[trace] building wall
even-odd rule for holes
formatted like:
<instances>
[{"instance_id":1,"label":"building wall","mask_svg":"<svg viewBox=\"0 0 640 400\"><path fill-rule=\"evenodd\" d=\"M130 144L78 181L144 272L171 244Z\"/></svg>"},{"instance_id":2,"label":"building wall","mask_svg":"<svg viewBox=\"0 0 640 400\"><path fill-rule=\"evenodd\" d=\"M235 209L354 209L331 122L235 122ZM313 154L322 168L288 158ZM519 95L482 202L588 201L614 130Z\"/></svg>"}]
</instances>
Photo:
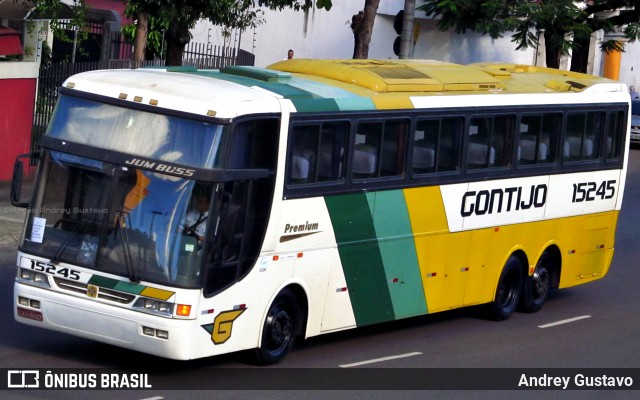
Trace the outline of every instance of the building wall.
<instances>
[{"instance_id":1,"label":"building wall","mask_svg":"<svg viewBox=\"0 0 640 400\"><path fill-rule=\"evenodd\" d=\"M239 40L242 48L256 55L256 66L263 67L286 58L288 49L294 49L296 58L351 58L353 54L354 39L350 26L352 16L362 9L365 1L359 0L334 2L331 11L313 9L306 13L289 10L277 11L265 11L263 24L254 29L242 33L234 32L230 39L230 45L235 45ZM416 20L419 24L420 30L412 58L434 59L462 63L496 61L532 64L535 52L531 49L525 51L515 51L515 46L509 36L496 40L472 32L462 35L451 32L442 32L437 29L435 21L418 14ZM393 18L402 7L403 1L388 0L382 1L376 17L368 58L390 59L398 57L393 53L393 43L397 35L393 28ZM193 42L223 45L223 39L220 28L211 25L205 21L201 21L192 31Z\"/></svg>"},{"instance_id":2,"label":"building wall","mask_svg":"<svg viewBox=\"0 0 640 400\"><path fill-rule=\"evenodd\" d=\"M640 90L640 43L635 42L625 44L625 51L622 55L621 60L619 80L624 83L630 86L635 86L636 90Z\"/></svg>"},{"instance_id":3,"label":"building wall","mask_svg":"<svg viewBox=\"0 0 640 400\"><path fill-rule=\"evenodd\" d=\"M6 180L11 179L14 161L17 155L30 152L31 137L37 78L37 67L32 67L30 62L2 62L0 66L0 114L0 162L0 180Z\"/></svg>"},{"instance_id":4,"label":"building wall","mask_svg":"<svg viewBox=\"0 0 640 400\"><path fill-rule=\"evenodd\" d=\"M242 48L256 55L256 66L263 67L285 58L289 48L294 49L296 58L352 58L354 41L350 26L351 17L363 8L364 0L334 1L331 11L312 9L307 14L290 10L276 11L265 11L263 24L256 28L240 33L234 31L228 44L235 46L239 41ZM419 33L412 58L433 59L465 64L476 62L503 62L536 65L536 49L517 50L509 35L495 40L483 35L470 31L462 35L450 31L444 32L438 30L435 20L427 18L424 14L416 13L416 21L419 25ZM393 42L397 36L393 28L393 17L403 6L404 0L382 0L379 6L369 51L369 58L389 59L398 57L392 51ZM622 57L619 81L640 88L640 43L628 43ZM202 20L192 32L194 42L222 45L223 39L220 29ZM599 46L603 38L602 31L594 35L588 73L601 76L603 58ZM537 65L544 65L544 52L541 48L537 58ZM567 70L570 66L570 59L565 57L560 66Z\"/></svg>"}]
</instances>

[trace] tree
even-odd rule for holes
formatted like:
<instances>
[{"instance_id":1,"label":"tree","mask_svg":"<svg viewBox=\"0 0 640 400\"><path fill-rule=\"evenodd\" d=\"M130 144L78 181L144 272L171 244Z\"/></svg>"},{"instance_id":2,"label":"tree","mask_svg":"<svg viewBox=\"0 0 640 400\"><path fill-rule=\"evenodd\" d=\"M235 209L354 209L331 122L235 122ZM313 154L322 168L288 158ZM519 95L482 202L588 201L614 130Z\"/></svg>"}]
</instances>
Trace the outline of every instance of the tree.
<instances>
[{"instance_id":1,"label":"tree","mask_svg":"<svg viewBox=\"0 0 640 400\"><path fill-rule=\"evenodd\" d=\"M353 16L351 23L351 28L354 35L354 46L353 59L364 59L368 58L369 45L370 43L377 10L380 0L365 0L364 10Z\"/></svg>"},{"instance_id":2,"label":"tree","mask_svg":"<svg viewBox=\"0 0 640 400\"><path fill-rule=\"evenodd\" d=\"M86 4L85 0L71 0L64 4L57 0L23 0L22 3L28 20L40 19L49 21L49 26L55 38L62 41L80 43L88 38L89 34L87 27L86 13L88 8ZM74 43L74 54L76 47ZM73 34L69 33L73 30Z\"/></svg>"},{"instance_id":3,"label":"tree","mask_svg":"<svg viewBox=\"0 0 640 400\"><path fill-rule=\"evenodd\" d=\"M130 0L129 5L132 15L138 16L145 13L149 15L149 20L156 19L158 25L164 29L164 38L167 45L166 56L166 65L181 65L184 48L191 38L189 31L201 19L207 19L215 25L222 26L227 30L236 29L245 29L259 25L262 21L261 10L257 7L264 7L274 10L281 10L285 8L292 8L296 10L305 10L313 6L314 0ZM316 7L328 10L332 7L332 0L315 0ZM136 33L136 42L140 38L139 46L143 46L144 27L140 26ZM142 49L140 54L144 54Z\"/></svg>"},{"instance_id":4,"label":"tree","mask_svg":"<svg viewBox=\"0 0 640 400\"><path fill-rule=\"evenodd\" d=\"M465 0L423 0L424 4L420 7L427 15L440 16L438 27L442 30L452 29L459 34L469 30L487 34L494 39L501 37L507 32L511 32L512 42L516 43L519 51L530 47L537 48L539 41L538 33L543 33L545 42L546 66L558 69L561 56L573 53L571 71L586 72L588 51L591 35L601 29L608 34L619 28L630 42L640 39L640 0L593 0L589 1L557 0L487 0L483 1ZM611 40L600 43L602 51L623 50L623 44L618 41Z\"/></svg>"}]
</instances>

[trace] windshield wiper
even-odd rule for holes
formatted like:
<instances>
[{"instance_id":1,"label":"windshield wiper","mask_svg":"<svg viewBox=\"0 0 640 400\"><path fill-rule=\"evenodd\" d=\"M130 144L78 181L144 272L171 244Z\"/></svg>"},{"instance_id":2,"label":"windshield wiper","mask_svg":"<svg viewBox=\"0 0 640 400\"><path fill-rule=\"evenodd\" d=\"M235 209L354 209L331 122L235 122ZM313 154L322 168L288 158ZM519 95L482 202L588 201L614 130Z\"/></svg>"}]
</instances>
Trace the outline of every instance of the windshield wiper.
<instances>
[{"instance_id":1,"label":"windshield wiper","mask_svg":"<svg viewBox=\"0 0 640 400\"><path fill-rule=\"evenodd\" d=\"M127 232L126 226L125 215L124 211L120 210L117 217L117 229L119 229L121 234L121 240L123 251L124 260L128 276L131 282L139 282L140 280L136 275L132 260L130 249L130 245Z\"/></svg>"}]
</instances>

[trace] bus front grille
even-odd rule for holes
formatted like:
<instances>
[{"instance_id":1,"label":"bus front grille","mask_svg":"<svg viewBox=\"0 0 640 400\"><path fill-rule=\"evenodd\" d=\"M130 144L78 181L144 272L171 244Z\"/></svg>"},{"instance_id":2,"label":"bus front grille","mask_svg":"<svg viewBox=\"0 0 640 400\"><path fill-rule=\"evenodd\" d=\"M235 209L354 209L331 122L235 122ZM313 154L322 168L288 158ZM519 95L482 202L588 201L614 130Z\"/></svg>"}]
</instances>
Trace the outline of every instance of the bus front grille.
<instances>
[{"instance_id":1,"label":"bus front grille","mask_svg":"<svg viewBox=\"0 0 640 400\"><path fill-rule=\"evenodd\" d=\"M131 294L100 287L98 291L97 297L104 300L116 302L122 304L127 304L133 302L137 296ZM69 291L86 295L88 291L88 285L83 283L59 278L54 278L56 285L60 288Z\"/></svg>"}]
</instances>

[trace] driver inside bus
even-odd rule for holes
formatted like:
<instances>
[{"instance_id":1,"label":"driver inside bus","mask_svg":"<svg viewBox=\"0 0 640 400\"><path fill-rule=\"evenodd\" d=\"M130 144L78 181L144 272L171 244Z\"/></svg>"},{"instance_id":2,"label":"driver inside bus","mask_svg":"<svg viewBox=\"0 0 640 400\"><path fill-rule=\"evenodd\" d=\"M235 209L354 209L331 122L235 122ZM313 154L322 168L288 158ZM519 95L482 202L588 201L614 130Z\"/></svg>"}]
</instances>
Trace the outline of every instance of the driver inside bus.
<instances>
[{"instance_id":1,"label":"driver inside bus","mask_svg":"<svg viewBox=\"0 0 640 400\"><path fill-rule=\"evenodd\" d=\"M188 212L182 224L182 234L195 237L198 239L198 247L201 248L205 237L209 209L210 195L205 190L196 194L194 203L194 209Z\"/></svg>"}]
</instances>

